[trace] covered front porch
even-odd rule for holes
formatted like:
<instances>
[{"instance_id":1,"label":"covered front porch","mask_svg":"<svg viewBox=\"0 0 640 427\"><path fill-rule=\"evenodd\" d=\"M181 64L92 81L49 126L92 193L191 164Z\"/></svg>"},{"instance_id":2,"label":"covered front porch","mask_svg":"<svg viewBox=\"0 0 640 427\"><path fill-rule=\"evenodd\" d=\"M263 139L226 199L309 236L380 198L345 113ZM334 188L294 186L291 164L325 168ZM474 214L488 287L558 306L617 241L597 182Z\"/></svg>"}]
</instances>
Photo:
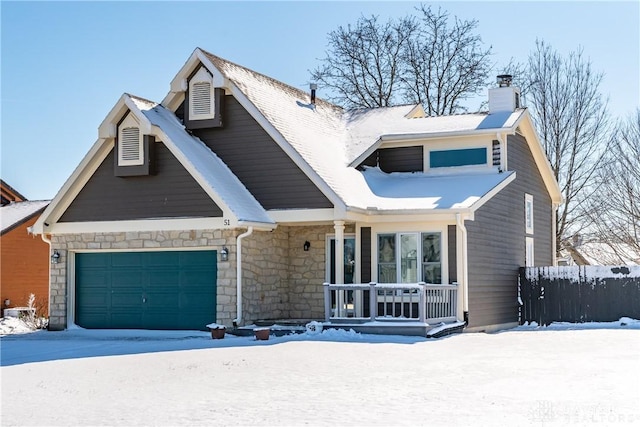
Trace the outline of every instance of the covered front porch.
<instances>
[{"instance_id":1,"label":"covered front porch","mask_svg":"<svg viewBox=\"0 0 640 427\"><path fill-rule=\"evenodd\" d=\"M391 334L429 336L439 336L448 333L461 331L465 323L458 321L457 313L458 295L458 283L449 285L420 283L381 283L371 282L367 284L323 284L325 308L324 326L353 329L357 332L380 334Z\"/></svg>"},{"instance_id":2,"label":"covered front porch","mask_svg":"<svg viewBox=\"0 0 640 427\"><path fill-rule=\"evenodd\" d=\"M422 282L409 284L385 283L372 282L367 284L323 284L325 314L324 319L276 319L256 321L253 325L234 328L231 333L237 335L251 335L255 327L269 327L272 335L280 336L285 334L307 332L305 326L311 322L316 324L321 323L323 329L345 329L368 334L438 337L462 331L465 324L457 319L458 284L446 285L429 284Z\"/></svg>"}]
</instances>

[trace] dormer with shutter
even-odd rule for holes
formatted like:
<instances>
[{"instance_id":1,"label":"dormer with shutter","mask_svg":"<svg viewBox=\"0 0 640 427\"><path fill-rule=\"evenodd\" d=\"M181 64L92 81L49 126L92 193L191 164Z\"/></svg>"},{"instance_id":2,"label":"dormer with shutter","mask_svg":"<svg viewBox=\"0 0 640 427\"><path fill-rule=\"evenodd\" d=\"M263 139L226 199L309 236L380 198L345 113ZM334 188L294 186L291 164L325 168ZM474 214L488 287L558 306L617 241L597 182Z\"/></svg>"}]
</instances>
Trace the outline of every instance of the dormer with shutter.
<instances>
[{"instance_id":1,"label":"dormer with shutter","mask_svg":"<svg viewBox=\"0 0 640 427\"><path fill-rule=\"evenodd\" d=\"M153 174L151 164L152 154L155 138L149 135L143 135L140 124L133 114L127 112L121 121L117 124L117 133L115 147L115 153L114 172L116 176L124 177L127 176L141 176Z\"/></svg>"},{"instance_id":2,"label":"dormer with shutter","mask_svg":"<svg viewBox=\"0 0 640 427\"><path fill-rule=\"evenodd\" d=\"M198 129L222 126L222 120L224 93L224 89L214 87L213 76L209 73L205 67L201 66L192 74L188 80L188 85L185 100L185 125L187 129Z\"/></svg>"}]
</instances>

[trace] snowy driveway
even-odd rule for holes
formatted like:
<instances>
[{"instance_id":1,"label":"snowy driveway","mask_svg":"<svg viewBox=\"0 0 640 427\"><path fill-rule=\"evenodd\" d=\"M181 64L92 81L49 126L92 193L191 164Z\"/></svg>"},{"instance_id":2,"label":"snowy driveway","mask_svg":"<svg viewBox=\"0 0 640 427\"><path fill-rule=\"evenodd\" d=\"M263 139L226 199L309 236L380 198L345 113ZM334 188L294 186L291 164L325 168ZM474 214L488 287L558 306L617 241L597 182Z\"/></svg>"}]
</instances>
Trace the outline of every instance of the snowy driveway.
<instances>
[{"instance_id":1,"label":"snowy driveway","mask_svg":"<svg viewBox=\"0 0 640 427\"><path fill-rule=\"evenodd\" d=\"M206 332L84 331L45 332L1 337L2 425L329 425L530 426L603 425L638 425L640 421L640 321L630 325L600 325L589 328L521 328L496 334L464 334L438 339L385 337L330 331L318 336L303 335L275 338L260 343L251 338L228 338L213 341Z\"/></svg>"}]
</instances>

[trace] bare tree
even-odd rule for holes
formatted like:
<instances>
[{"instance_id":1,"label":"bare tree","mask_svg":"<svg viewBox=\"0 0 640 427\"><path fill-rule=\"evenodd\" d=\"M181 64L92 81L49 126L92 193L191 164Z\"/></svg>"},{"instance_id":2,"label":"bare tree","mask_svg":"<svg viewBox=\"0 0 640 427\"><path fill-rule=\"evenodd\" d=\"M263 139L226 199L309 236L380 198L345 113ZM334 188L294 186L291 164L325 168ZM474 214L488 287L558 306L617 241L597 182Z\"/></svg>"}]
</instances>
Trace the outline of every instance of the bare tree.
<instances>
[{"instance_id":1,"label":"bare tree","mask_svg":"<svg viewBox=\"0 0 640 427\"><path fill-rule=\"evenodd\" d=\"M484 49L479 35L474 33L478 23L477 20L459 20L456 16L450 26L448 13L439 9L435 13L430 6L421 5L419 9L422 15L419 20L421 24L416 32L406 45L403 58L406 68L404 74L404 99L410 102L421 103L429 116L449 115L465 110L460 101L468 98L486 88L491 67L490 58L492 48Z\"/></svg>"},{"instance_id":2,"label":"bare tree","mask_svg":"<svg viewBox=\"0 0 640 427\"><path fill-rule=\"evenodd\" d=\"M532 111L532 117L555 175L560 185L565 203L559 207L557 218L557 237L558 249L562 241L586 223L588 216L589 200L594 191L593 180L610 129L606 102L599 90L603 75L592 70L590 61L584 57L581 49L564 57L542 41L537 41L535 50L529 55L526 80L528 89L526 96L528 106Z\"/></svg>"},{"instance_id":3,"label":"bare tree","mask_svg":"<svg viewBox=\"0 0 640 427\"><path fill-rule=\"evenodd\" d=\"M401 81L401 50L416 30L416 24L413 19L406 18L396 21L390 20L383 24L378 22L378 17L374 16L367 18L361 17L355 26L340 27L328 34L329 48L322 65L312 72L312 79L330 91L328 99L347 108L368 108L390 106L398 103L399 85Z\"/></svg>"},{"instance_id":4,"label":"bare tree","mask_svg":"<svg viewBox=\"0 0 640 427\"><path fill-rule=\"evenodd\" d=\"M635 251L635 256L640 259L640 108L626 120L619 122L608 144L608 149L601 162L602 166L597 177L597 191L593 200L592 225L598 240L609 244L614 251ZM628 253L620 253L623 258Z\"/></svg>"},{"instance_id":5,"label":"bare tree","mask_svg":"<svg viewBox=\"0 0 640 427\"><path fill-rule=\"evenodd\" d=\"M436 12L424 5L418 8L419 17L410 16L381 23L376 16L360 18L355 26L340 27L328 34L328 49L320 67L312 71L312 79L328 90L328 99L347 108L368 108L389 106L405 103L421 103L429 115L444 115L464 111L461 101L472 96L485 87L491 66L489 59L491 49L482 49L480 36L474 33L478 21L462 21L455 18L451 26L448 14L440 10Z\"/></svg>"}]
</instances>

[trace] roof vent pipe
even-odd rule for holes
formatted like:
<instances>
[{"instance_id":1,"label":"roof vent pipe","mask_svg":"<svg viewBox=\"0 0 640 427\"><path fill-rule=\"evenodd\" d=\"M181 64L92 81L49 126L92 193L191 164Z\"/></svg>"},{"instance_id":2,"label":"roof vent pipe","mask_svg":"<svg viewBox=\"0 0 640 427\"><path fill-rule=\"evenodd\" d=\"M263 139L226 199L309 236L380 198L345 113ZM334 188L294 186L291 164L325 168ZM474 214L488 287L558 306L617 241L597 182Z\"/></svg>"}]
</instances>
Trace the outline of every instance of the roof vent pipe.
<instances>
[{"instance_id":1,"label":"roof vent pipe","mask_svg":"<svg viewBox=\"0 0 640 427\"><path fill-rule=\"evenodd\" d=\"M316 83L312 83L310 84L311 96L310 103L313 104L315 104L316 100L316 93L317 85Z\"/></svg>"},{"instance_id":2,"label":"roof vent pipe","mask_svg":"<svg viewBox=\"0 0 640 427\"><path fill-rule=\"evenodd\" d=\"M511 86L513 76L508 74L504 74L502 75L498 75L497 78L497 83L499 87L507 87Z\"/></svg>"}]
</instances>

